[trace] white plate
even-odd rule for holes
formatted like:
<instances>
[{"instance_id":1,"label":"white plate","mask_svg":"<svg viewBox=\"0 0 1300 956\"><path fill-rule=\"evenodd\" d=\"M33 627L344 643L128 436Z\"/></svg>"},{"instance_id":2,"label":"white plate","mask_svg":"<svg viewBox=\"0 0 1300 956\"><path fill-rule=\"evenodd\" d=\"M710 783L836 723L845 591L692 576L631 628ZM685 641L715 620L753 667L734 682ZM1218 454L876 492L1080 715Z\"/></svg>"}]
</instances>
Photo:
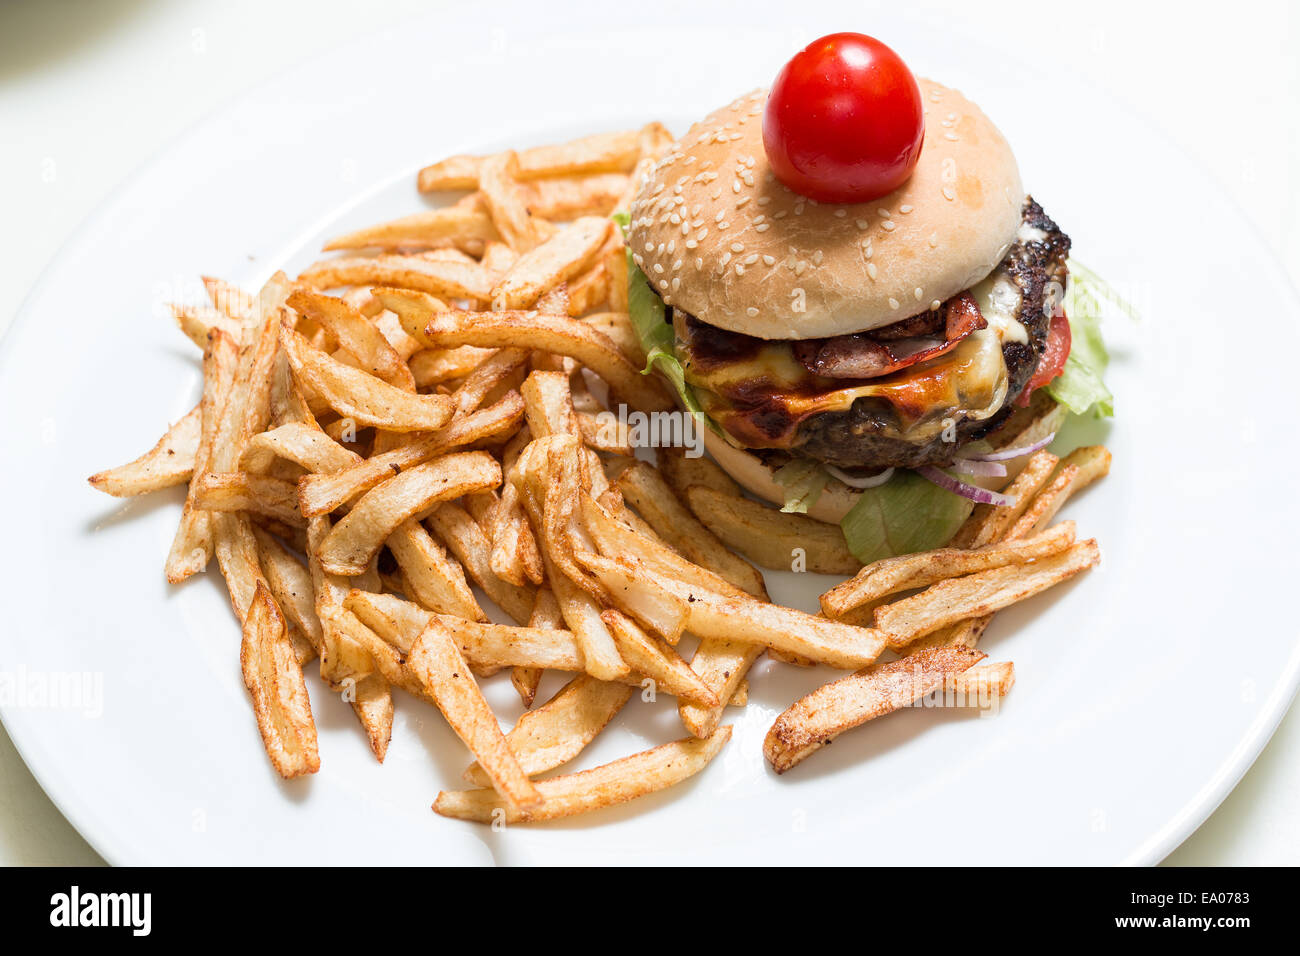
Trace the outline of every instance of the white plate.
<instances>
[{"instance_id":1,"label":"white plate","mask_svg":"<svg viewBox=\"0 0 1300 956\"><path fill-rule=\"evenodd\" d=\"M721 24L667 32L641 25L599 35L458 27L445 18L400 29L300 67L210 118L126 184L66 248L30 296L0 355L0 406L7 410L0 498L6 506L3 570L10 601L0 640L3 665L34 693L74 673L102 682L102 713L4 696L3 721L34 774L82 834L112 863L595 862L1117 863L1158 861L1209 814L1254 759L1292 698L1300 665L1295 634L1275 608L1293 586L1284 547L1297 529L1289 382L1253 353L1295 354L1297 301L1266 250L1210 181L1135 119L1059 74L1039 81L1008 57L906 22L861 24L844 15L728 42L737 28ZM375 764L347 708L312 679L324 766L312 780L277 780L262 751L237 667L238 632L216 575L172 590L160 573L181 494L118 503L89 489L85 476L141 452L196 399L197 362L160 305L200 295L200 271L256 285L274 268L305 266L325 235L420 208L412 174L424 161L455 152L546 141L661 118L680 131L691 118L770 77L801 40L854 25L887 38L918 70L960 87L982 104L1016 146L1026 184L1074 239L1076 255L1140 301L1142 323L1110 322L1116 423L1075 429L1071 442L1104 438L1116 455L1111 477L1069 506L1067 514L1103 543L1102 568L998 617L981 647L1016 664L1019 684L995 718L911 710L852 733L779 780L761 760L761 740L775 713L828 675L764 665L752 681L749 707L727 712L737 735L708 771L676 789L582 819L500 832L437 818L427 807L439 788L456 785L467 755L434 711L402 698L387 764ZM671 702L632 705L582 759L587 766L681 734ZM772 582L775 596L811 608L824 581L790 575ZM1224 321L1260 330L1253 339L1221 335ZM455 55L431 52L430 37L451 34ZM491 690L509 718L519 713L506 689Z\"/></svg>"}]
</instances>

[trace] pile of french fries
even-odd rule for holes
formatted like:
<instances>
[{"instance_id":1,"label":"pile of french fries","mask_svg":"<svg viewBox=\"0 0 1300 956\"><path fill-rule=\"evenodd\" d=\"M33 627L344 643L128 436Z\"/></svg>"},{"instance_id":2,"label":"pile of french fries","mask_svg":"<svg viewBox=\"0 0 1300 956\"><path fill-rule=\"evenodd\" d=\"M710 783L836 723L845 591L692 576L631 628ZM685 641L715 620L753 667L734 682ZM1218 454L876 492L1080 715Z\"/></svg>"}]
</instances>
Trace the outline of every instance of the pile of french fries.
<instances>
[{"instance_id":1,"label":"pile of french fries","mask_svg":"<svg viewBox=\"0 0 1300 956\"><path fill-rule=\"evenodd\" d=\"M1015 678L1011 664L986 664L974 646L994 612L1096 564L1096 542L1076 540L1073 522L1051 523L1068 496L1107 471L1110 455L1096 446L1061 459L1041 450L1014 477L1015 508L977 508L950 548L859 566L836 528L753 501L711 461L660 448L656 465L638 458L609 410L669 411L672 397L651 375L627 315L625 249L610 213L627 206L640 176L671 144L661 125L643 129L488 157L454 157L420 171L421 190L466 190L457 202L334 239L326 248L344 251L290 278L279 272L254 296L220 280L205 279L211 306L173 306L176 323L203 352L201 401L139 459L90 478L92 486L119 497L185 485L186 499L164 572L177 585L217 561L242 630L240 663L266 753L285 778L317 772L321 755L303 668L315 659L322 682L350 703L377 759L384 760L392 732L395 687L437 708L469 750L468 789L441 792L433 808L444 816L494 823L553 819L616 804L678 783L704 768L730 738L724 708L746 705L748 671L762 653L797 666L818 664L853 672L794 703L773 725L764 752L781 773L841 732L942 689L974 698L1005 695ZM579 756L635 694L675 697L685 737L592 769L552 775ZM819 616L770 602L759 565L789 569L796 549L807 557L807 571L853 576L824 595ZM506 733L479 687L498 673L518 691L524 714ZM549 701L533 706L546 671L573 675ZM1016 426L1008 441L1041 427L1042 410ZM484 601L516 623L493 623Z\"/></svg>"}]
</instances>

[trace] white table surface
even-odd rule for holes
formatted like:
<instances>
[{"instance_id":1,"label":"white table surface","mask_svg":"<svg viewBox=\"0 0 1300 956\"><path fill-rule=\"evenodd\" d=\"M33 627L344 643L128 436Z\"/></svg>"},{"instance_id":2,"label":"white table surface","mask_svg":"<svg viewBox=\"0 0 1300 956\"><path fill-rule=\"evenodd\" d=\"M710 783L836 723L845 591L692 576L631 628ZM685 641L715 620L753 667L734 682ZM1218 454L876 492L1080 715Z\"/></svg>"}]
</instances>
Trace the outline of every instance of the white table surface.
<instances>
[{"instance_id":1,"label":"white table surface","mask_svg":"<svg viewBox=\"0 0 1300 956\"><path fill-rule=\"evenodd\" d=\"M211 110L297 61L329 50L359 32L371 32L429 10L431 5L413 0L311 0L179 2L175 0L6 0L0 7L0 297L1 335L41 270L75 229L131 171ZM1044 70L1057 61L1134 109L1211 172L1242 208L1300 286L1300 30L1300 9L1284 1L1241 0L1208 16L1190 7L1093 0L1065 5L982 1L909 3L911 12L988 41L1041 50ZM1300 709L1293 708L1251 770L1210 819L1165 861L1174 865L1300 864ZM45 796L0 728L0 864L94 864L100 860ZM654 15L689 24L690 4L653 0ZM751 0L749 14L792 19L793 4ZM870 3L863 3L861 18L844 28L871 31ZM1072 129L1062 128L1062 148L1093 131ZM1134 175L1160 175L1135 157ZM502 24L509 24L508 3L498 1Z\"/></svg>"}]
</instances>

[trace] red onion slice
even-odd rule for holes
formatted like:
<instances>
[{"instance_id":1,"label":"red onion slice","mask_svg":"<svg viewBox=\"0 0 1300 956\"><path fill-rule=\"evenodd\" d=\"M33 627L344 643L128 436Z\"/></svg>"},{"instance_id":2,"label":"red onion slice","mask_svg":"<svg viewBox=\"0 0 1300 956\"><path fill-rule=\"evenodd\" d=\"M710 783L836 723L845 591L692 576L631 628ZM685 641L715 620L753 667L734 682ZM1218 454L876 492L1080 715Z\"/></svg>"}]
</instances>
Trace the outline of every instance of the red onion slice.
<instances>
[{"instance_id":1,"label":"red onion slice","mask_svg":"<svg viewBox=\"0 0 1300 956\"><path fill-rule=\"evenodd\" d=\"M1002 494L968 484L952 477L934 466L924 466L915 470L923 477L946 490L978 503L1000 506L1010 506L1015 504L1016 497Z\"/></svg>"},{"instance_id":2,"label":"red onion slice","mask_svg":"<svg viewBox=\"0 0 1300 956\"><path fill-rule=\"evenodd\" d=\"M994 461L1004 461L1030 454L1045 447L1054 440L1056 434L1054 431L1044 438L1030 445L1019 448L1003 450L983 455L970 456L968 460L989 462Z\"/></svg>"},{"instance_id":3,"label":"red onion slice","mask_svg":"<svg viewBox=\"0 0 1300 956\"><path fill-rule=\"evenodd\" d=\"M989 461L978 458L956 458L953 463L953 469L959 473L979 477L1005 477L1007 473L1006 466L996 461Z\"/></svg>"}]
</instances>

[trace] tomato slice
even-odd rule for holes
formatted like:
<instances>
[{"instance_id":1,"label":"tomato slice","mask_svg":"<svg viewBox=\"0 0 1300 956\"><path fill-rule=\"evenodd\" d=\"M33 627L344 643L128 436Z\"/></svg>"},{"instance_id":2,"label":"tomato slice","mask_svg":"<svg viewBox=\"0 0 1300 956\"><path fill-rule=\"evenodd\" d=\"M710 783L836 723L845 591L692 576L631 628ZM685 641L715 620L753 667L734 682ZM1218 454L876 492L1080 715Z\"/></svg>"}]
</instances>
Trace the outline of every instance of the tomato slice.
<instances>
[{"instance_id":1,"label":"tomato slice","mask_svg":"<svg viewBox=\"0 0 1300 956\"><path fill-rule=\"evenodd\" d=\"M1015 402L1018 407L1027 406L1034 391L1050 382L1061 374L1072 347L1071 329L1067 318L1063 310L1053 316L1050 324L1046 346L1038 367L1030 381Z\"/></svg>"}]
</instances>

